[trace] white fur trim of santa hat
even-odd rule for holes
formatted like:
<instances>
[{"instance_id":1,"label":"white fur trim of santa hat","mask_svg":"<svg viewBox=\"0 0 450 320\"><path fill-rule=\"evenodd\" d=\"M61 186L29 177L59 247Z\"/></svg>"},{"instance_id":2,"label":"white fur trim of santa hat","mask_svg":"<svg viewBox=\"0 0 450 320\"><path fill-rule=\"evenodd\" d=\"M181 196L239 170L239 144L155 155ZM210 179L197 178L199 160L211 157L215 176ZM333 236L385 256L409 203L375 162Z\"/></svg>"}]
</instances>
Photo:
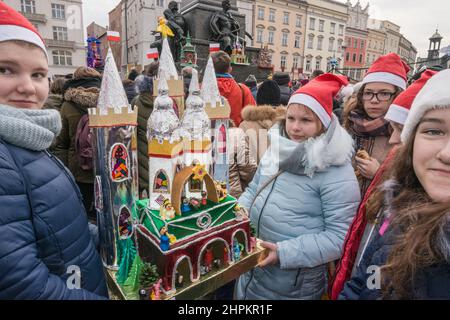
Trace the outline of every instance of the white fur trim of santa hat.
<instances>
[{"instance_id":1,"label":"white fur trim of santa hat","mask_svg":"<svg viewBox=\"0 0 450 320\"><path fill-rule=\"evenodd\" d=\"M328 114L323 106L313 97L309 95L301 93L297 94L292 95L289 101L288 105L293 104L301 104L306 106L312 110L318 117L325 127L326 127L327 129L331 122L331 118L329 114Z\"/></svg>"},{"instance_id":2,"label":"white fur trim of santa hat","mask_svg":"<svg viewBox=\"0 0 450 320\"><path fill-rule=\"evenodd\" d=\"M428 80L428 81L415 98L401 134L401 139L403 143L406 143L410 138L419 123L423 117L428 111L438 109L450 108L450 69L441 71Z\"/></svg>"},{"instance_id":3,"label":"white fur trim of santa hat","mask_svg":"<svg viewBox=\"0 0 450 320\"><path fill-rule=\"evenodd\" d=\"M393 85L399 87L404 90L406 89L406 81L401 77L391 73L385 72L375 72L366 75L363 80L362 83L363 84L378 82L388 83Z\"/></svg>"},{"instance_id":4,"label":"white fur trim of santa hat","mask_svg":"<svg viewBox=\"0 0 450 320\"><path fill-rule=\"evenodd\" d=\"M388 111L385 116L386 120L395 122L402 125L404 124L408 116L409 112L409 110L399 105L393 104L391 104Z\"/></svg>"},{"instance_id":5,"label":"white fur trim of santa hat","mask_svg":"<svg viewBox=\"0 0 450 320\"><path fill-rule=\"evenodd\" d=\"M26 28L20 26L12 25L0 25L0 42L14 40L19 40L34 44L42 49L47 57L47 51L44 43L40 37L34 32Z\"/></svg>"}]
</instances>

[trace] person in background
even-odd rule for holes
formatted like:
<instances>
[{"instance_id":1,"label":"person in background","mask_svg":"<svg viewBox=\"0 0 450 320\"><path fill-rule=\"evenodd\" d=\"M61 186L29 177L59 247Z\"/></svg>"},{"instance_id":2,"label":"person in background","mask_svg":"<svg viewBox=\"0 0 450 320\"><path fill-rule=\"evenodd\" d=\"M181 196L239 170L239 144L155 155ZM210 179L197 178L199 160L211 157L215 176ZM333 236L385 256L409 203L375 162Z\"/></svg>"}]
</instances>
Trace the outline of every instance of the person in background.
<instances>
[{"instance_id":1,"label":"person in background","mask_svg":"<svg viewBox=\"0 0 450 320\"><path fill-rule=\"evenodd\" d=\"M61 129L61 118L57 110L51 109L42 109L47 98L49 89L47 80L48 66L47 48L35 27L20 14L3 2L0 2L0 169L2 175L0 182L1 213L0 218L0 300L85 300L106 299L108 294L101 260L96 248L94 228L89 228L87 218L78 188L67 170L47 149Z\"/></svg>"},{"instance_id":2,"label":"person in background","mask_svg":"<svg viewBox=\"0 0 450 320\"><path fill-rule=\"evenodd\" d=\"M420 299L450 299L450 134L450 96L448 88L450 84L450 70L444 70L433 76L416 96L409 112L401 134L401 146L394 161L390 164L387 175L389 179L375 191L371 205L367 208L368 216L376 217L369 244L361 255L362 259L353 276L345 285L338 299ZM379 277L376 285L367 285L373 275L374 266Z\"/></svg>"},{"instance_id":3,"label":"person in background","mask_svg":"<svg viewBox=\"0 0 450 320\"><path fill-rule=\"evenodd\" d=\"M62 129L52 148L52 153L60 159L64 165L68 167L83 195L83 200L86 210L91 221L96 221L96 212L94 206L94 177L92 157L84 159L90 163L83 163L83 153L76 146L76 141L84 141L82 135L82 130L88 123L88 108L96 108L101 86L101 75L94 69L87 67L78 67L75 72L73 79L66 82L63 89L64 102L61 109Z\"/></svg>"},{"instance_id":4,"label":"person in background","mask_svg":"<svg viewBox=\"0 0 450 320\"><path fill-rule=\"evenodd\" d=\"M318 69L317 69L313 71L311 75L310 80L312 80L321 75L325 73L322 70Z\"/></svg>"},{"instance_id":5,"label":"person in background","mask_svg":"<svg viewBox=\"0 0 450 320\"><path fill-rule=\"evenodd\" d=\"M250 89L254 99L256 100L257 98L257 93L258 89L256 77L252 74L247 77L247 78L244 82L245 85Z\"/></svg>"},{"instance_id":6,"label":"person in background","mask_svg":"<svg viewBox=\"0 0 450 320\"><path fill-rule=\"evenodd\" d=\"M289 73L281 72L275 72L272 80L276 82L279 86L280 90L280 99L281 105L282 105L286 106L288 103L291 96L293 92L292 88L290 86L290 81L291 81Z\"/></svg>"},{"instance_id":7,"label":"person in background","mask_svg":"<svg viewBox=\"0 0 450 320\"><path fill-rule=\"evenodd\" d=\"M122 81L128 100L129 104L133 100L138 93L137 90L135 83L135 80L139 74L136 69L132 69L126 79Z\"/></svg>"},{"instance_id":8,"label":"person in background","mask_svg":"<svg viewBox=\"0 0 450 320\"><path fill-rule=\"evenodd\" d=\"M189 95L189 88L192 76L192 67L188 66L187 66L182 69L182 73L184 85L185 98L186 100Z\"/></svg>"},{"instance_id":9,"label":"person in background","mask_svg":"<svg viewBox=\"0 0 450 320\"><path fill-rule=\"evenodd\" d=\"M362 82L362 86L358 93L356 103L343 114L344 126L352 136L355 142L355 151L357 152L353 164L359 180L362 196L365 193L381 164L384 160L392 147L389 143L389 138L391 134L391 128L389 122L384 119L389 107L394 99L406 88L406 81L409 68L395 52L378 58L369 69Z\"/></svg>"},{"instance_id":10,"label":"person in background","mask_svg":"<svg viewBox=\"0 0 450 320\"><path fill-rule=\"evenodd\" d=\"M230 119L233 121L235 126L239 126L242 120L241 116L241 112L244 107L248 105L256 105L256 102L252 95L250 90L246 85L237 83L231 74L232 69L230 56L225 51L218 51L211 54L216 74L218 87L221 95L227 99L230 105L231 109Z\"/></svg>"},{"instance_id":11,"label":"person in background","mask_svg":"<svg viewBox=\"0 0 450 320\"><path fill-rule=\"evenodd\" d=\"M58 78L53 81L53 82L50 87L50 93L44 105L44 109L54 109L58 111L60 111L63 103L63 98L62 94L63 92L63 88L66 81L66 79L62 78Z\"/></svg>"}]
</instances>

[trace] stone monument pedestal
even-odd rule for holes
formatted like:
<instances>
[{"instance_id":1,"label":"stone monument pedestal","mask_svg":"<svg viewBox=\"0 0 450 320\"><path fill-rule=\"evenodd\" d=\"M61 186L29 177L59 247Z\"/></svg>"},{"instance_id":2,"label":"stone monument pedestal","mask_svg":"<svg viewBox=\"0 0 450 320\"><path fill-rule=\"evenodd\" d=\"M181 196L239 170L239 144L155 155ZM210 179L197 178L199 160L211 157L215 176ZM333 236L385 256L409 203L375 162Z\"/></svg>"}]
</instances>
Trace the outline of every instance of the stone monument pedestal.
<instances>
[{"instance_id":1,"label":"stone monument pedestal","mask_svg":"<svg viewBox=\"0 0 450 320\"><path fill-rule=\"evenodd\" d=\"M189 26L190 34L192 39L191 43L195 46L197 54L197 63L200 76L203 73L209 56L209 45L214 42L210 40L210 21L213 14L218 11L222 11L221 0L182 0L181 5L180 12L186 20ZM255 75L257 81L262 81L266 79L272 70L258 67L258 58L261 49L248 46L246 46L245 53L248 58L249 65L232 65L232 74L237 82L243 82L251 74ZM236 5L236 0L230 0L231 12L234 18L238 21L241 28L239 32L239 36L249 42L249 38L245 36L245 15L238 13Z\"/></svg>"}]
</instances>

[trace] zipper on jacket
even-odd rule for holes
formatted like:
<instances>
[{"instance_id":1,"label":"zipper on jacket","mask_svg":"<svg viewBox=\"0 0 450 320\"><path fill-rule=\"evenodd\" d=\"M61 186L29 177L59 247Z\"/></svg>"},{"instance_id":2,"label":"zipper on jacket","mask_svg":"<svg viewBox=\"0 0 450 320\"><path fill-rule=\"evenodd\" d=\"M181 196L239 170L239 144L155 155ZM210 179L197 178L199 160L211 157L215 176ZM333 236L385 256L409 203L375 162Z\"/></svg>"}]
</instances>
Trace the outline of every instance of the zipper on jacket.
<instances>
[{"instance_id":1,"label":"zipper on jacket","mask_svg":"<svg viewBox=\"0 0 450 320\"><path fill-rule=\"evenodd\" d=\"M297 282L301 271L301 268L299 268L296 275L294 285L292 286L296 287L297 286Z\"/></svg>"},{"instance_id":2,"label":"zipper on jacket","mask_svg":"<svg viewBox=\"0 0 450 320\"><path fill-rule=\"evenodd\" d=\"M79 199L84 209L83 199L80 191L73 178L69 173L67 170L68 170L60 160L49 152L48 150L44 150L45 154L55 163L56 163L64 173L72 185Z\"/></svg>"}]
</instances>

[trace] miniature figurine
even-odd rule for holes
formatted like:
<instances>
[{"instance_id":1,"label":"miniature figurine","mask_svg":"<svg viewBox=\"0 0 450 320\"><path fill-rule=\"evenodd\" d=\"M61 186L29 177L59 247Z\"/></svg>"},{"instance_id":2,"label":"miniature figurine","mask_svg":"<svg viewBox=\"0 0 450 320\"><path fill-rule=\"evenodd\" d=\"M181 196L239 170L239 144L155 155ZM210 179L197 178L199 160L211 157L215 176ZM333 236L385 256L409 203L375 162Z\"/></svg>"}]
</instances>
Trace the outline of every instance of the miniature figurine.
<instances>
[{"instance_id":1,"label":"miniature figurine","mask_svg":"<svg viewBox=\"0 0 450 320\"><path fill-rule=\"evenodd\" d=\"M206 191L202 191L201 194L202 197L201 202L202 206L206 206L207 204L207 193Z\"/></svg>"},{"instance_id":2,"label":"miniature figurine","mask_svg":"<svg viewBox=\"0 0 450 320\"><path fill-rule=\"evenodd\" d=\"M196 198L192 197L194 198L190 198L189 203L191 207L195 210L198 210L200 207L200 201Z\"/></svg>"},{"instance_id":3,"label":"miniature figurine","mask_svg":"<svg viewBox=\"0 0 450 320\"><path fill-rule=\"evenodd\" d=\"M183 287L184 283L184 280L183 275L179 274L177 270L175 277L176 281L175 282L175 286L177 289Z\"/></svg>"},{"instance_id":4,"label":"miniature figurine","mask_svg":"<svg viewBox=\"0 0 450 320\"><path fill-rule=\"evenodd\" d=\"M161 300L160 293L160 289L162 281L162 279L159 279L154 285L154 291L153 289L154 295L154 296L152 300Z\"/></svg>"},{"instance_id":5,"label":"miniature figurine","mask_svg":"<svg viewBox=\"0 0 450 320\"><path fill-rule=\"evenodd\" d=\"M204 254L204 262L206 269L207 272L209 272L212 270L212 266L214 258L213 253L211 248L207 248Z\"/></svg>"},{"instance_id":6,"label":"miniature figurine","mask_svg":"<svg viewBox=\"0 0 450 320\"><path fill-rule=\"evenodd\" d=\"M235 239L233 242L233 253L234 261L237 261L241 259L241 254L244 248L242 247L244 246L237 241Z\"/></svg>"},{"instance_id":7,"label":"miniature figurine","mask_svg":"<svg viewBox=\"0 0 450 320\"><path fill-rule=\"evenodd\" d=\"M148 298L148 294L146 290L144 289L140 289L139 292L139 296L140 300L147 300Z\"/></svg>"},{"instance_id":8,"label":"miniature figurine","mask_svg":"<svg viewBox=\"0 0 450 320\"><path fill-rule=\"evenodd\" d=\"M182 199L182 203L181 210L182 214L186 213L191 211L191 208L189 204L189 199L188 201L187 197L183 196Z\"/></svg>"},{"instance_id":9,"label":"miniature figurine","mask_svg":"<svg viewBox=\"0 0 450 320\"><path fill-rule=\"evenodd\" d=\"M167 227L165 226L163 226L160 230L160 246L161 250L166 251L170 249L170 240Z\"/></svg>"},{"instance_id":10,"label":"miniature figurine","mask_svg":"<svg viewBox=\"0 0 450 320\"><path fill-rule=\"evenodd\" d=\"M214 268L216 269L220 269L221 267L221 260L219 259L215 259L213 263Z\"/></svg>"},{"instance_id":11,"label":"miniature figurine","mask_svg":"<svg viewBox=\"0 0 450 320\"><path fill-rule=\"evenodd\" d=\"M163 220L169 220L175 218L175 211L169 199L165 199L163 204L160 208L160 215Z\"/></svg>"}]
</instances>

